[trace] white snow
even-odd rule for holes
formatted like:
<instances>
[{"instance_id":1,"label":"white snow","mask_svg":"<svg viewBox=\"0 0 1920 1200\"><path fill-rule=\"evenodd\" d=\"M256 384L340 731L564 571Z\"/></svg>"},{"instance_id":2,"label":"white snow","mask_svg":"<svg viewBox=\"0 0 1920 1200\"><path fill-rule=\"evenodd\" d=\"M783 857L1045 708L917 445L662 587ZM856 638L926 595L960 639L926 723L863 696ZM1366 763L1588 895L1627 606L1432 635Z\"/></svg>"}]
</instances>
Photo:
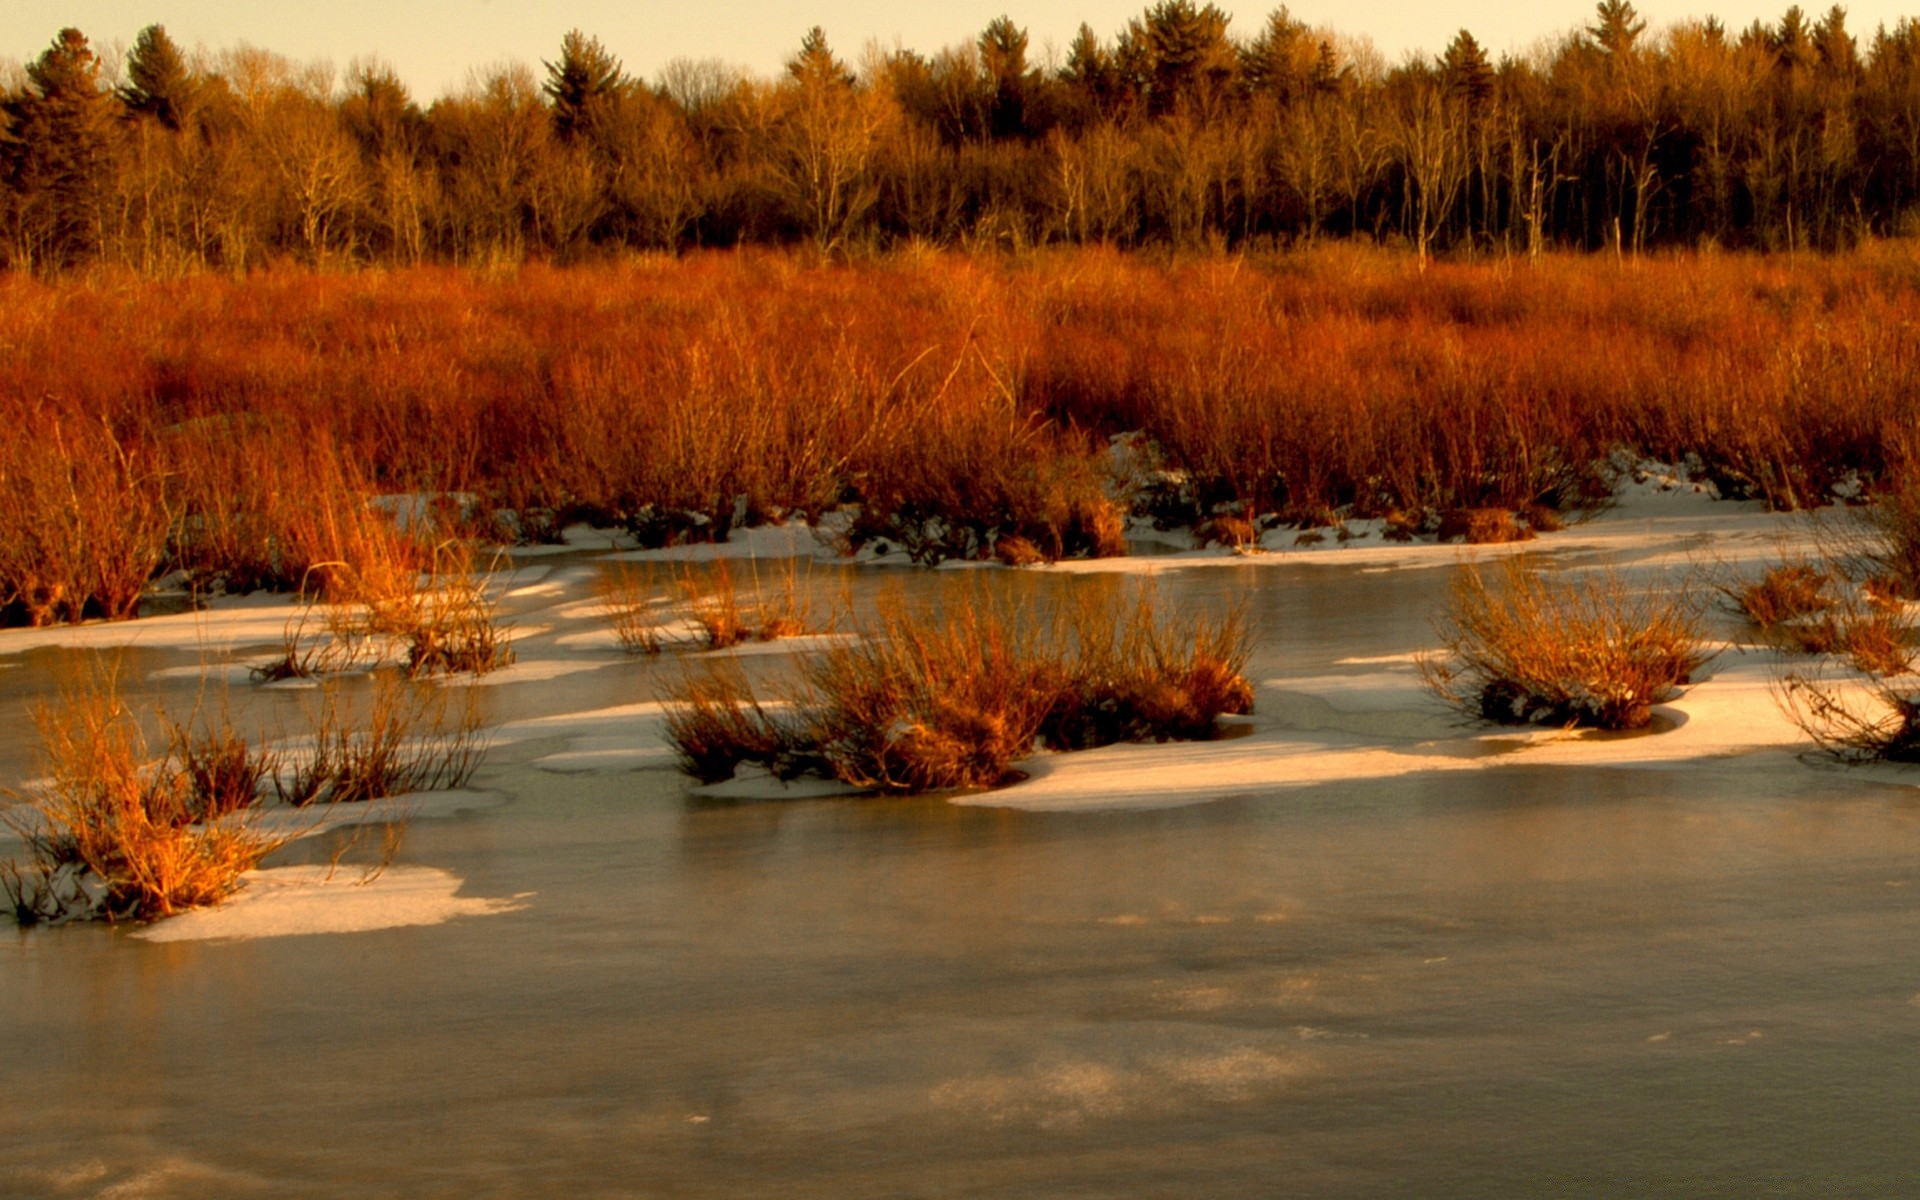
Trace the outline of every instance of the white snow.
<instances>
[{"instance_id":1,"label":"white snow","mask_svg":"<svg viewBox=\"0 0 1920 1200\"><path fill-rule=\"evenodd\" d=\"M448 871L426 866L393 866L368 880L357 867L310 865L260 869L246 874L240 891L218 907L192 911L142 928L130 936L153 943L367 932L400 927L434 925L459 917L503 913L525 908L525 896L486 898L458 896L462 880Z\"/></svg>"}]
</instances>

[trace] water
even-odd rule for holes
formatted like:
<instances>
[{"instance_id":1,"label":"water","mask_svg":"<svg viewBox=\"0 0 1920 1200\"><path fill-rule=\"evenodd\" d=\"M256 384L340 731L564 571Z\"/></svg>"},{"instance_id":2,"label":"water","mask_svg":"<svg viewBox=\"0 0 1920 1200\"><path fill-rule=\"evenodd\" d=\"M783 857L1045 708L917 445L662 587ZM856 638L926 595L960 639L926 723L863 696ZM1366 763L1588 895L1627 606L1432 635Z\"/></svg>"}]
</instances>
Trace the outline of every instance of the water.
<instances>
[{"instance_id":1,"label":"water","mask_svg":"<svg viewBox=\"0 0 1920 1200\"><path fill-rule=\"evenodd\" d=\"M1851 773L1778 756L1703 761L1672 771L1513 767L1333 784L1168 810L1051 814L953 806L937 799L723 802L698 798L669 770L555 776L530 764L548 745L502 746L476 780L508 803L412 826L399 860L453 870L473 896L532 894L518 912L363 934L152 945L97 926L0 934L0 1049L9 1102L0 1123L0 1194L19 1195L1136 1196L1915 1193L1920 1181L1920 795L1900 775ZM1169 596L1250 595L1262 639L1253 678L1339 673L1338 659L1416 649L1448 574L1265 566L1168 573ZM490 691L498 718L643 699L658 666L638 664ZM4 763L27 761L18 708L79 654L62 650L5 673ZM961 586L953 577L865 571L855 582L862 602L887 578L917 590ZM1027 572L1006 587L1112 586ZM1446 718L1389 713L1400 729ZM191 659L152 652L142 669Z\"/></svg>"}]
</instances>

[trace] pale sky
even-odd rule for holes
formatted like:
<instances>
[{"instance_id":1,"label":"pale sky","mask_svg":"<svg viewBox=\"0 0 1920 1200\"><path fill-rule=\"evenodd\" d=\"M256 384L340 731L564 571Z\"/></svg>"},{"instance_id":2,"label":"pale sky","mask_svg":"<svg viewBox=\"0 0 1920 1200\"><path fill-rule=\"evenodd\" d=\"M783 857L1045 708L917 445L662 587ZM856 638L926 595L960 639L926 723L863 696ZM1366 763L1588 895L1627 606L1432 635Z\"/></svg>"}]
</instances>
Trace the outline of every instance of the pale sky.
<instances>
[{"instance_id":1,"label":"pale sky","mask_svg":"<svg viewBox=\"0 0 1920 1200\"><path fill-rule=\"evenodd\" d=\"M62 26L75 25L102 47L129 44L140 28L158 21L185 47L224 48L243 41L301 60L325 59L341 70L356 57L376 55L392 64L422 102L461 87L470 68L516 59L531 64L553 57L562 34L576 26L599 38L633 73L651 79L673 58L717 59L772 75L812 24L822 24L834 48L851 61L871 39L928 53L972 38L993 18L1005 12L1028 29L1036 58L1050 44L1062 50L1082 20L1108 39L1147 5L1111 0L953 0L935 4L884 3L879 0L721 0L671 4L655 0L236 0L0 0L0 60L27 61L39 54ZM1437 52L1464 26L1493 53L1524 52L1538 41L1588 22L1594 5L1586 0L1446 4L1393 0L1296 0L1290 6L1296 19L1370 37L1390 61L1412 52ZM1708 9L1682 0L1646 0L1636 6L1652 25L1714 14L1736 32L1756 18L1776 20L1788 5L1733 0ZM1879 23L1920 13L1920 0L1848 4L1849 27L1864 40ZM1219 0L1233 17L1232 32L1245 37L1258 30L1272 4ZM1811 14L1825 11L1817 0L1804 6Z\"/></svg>"}]
</instances>

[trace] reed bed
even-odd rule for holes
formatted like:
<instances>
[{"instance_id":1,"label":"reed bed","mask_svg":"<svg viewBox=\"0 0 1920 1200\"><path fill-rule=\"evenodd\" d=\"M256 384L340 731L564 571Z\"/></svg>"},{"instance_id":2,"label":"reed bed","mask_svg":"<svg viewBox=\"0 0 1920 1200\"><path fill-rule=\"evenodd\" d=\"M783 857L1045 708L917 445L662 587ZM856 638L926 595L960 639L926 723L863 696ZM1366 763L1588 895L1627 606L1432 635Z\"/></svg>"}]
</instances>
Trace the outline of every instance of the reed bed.
<instances>
[{"instance_id":1,"label":"reed bed","mask_svg":"<svg viewBox=\"0 0 1920 1200\"><path fill-rule=\"evenodd\" d=\"M1461 532L1516 536L1605 493L1614 451L1690 463L1722 491L1788 509L1828 503L1837 485L1893 495L1920 374L1920 252L1895 242L1823 259L1688 255L1618 263L1574 256L1430 264L1350 245L1295 255L1163 258L1084 248L1014 256L908 253L836 263L748 250L489 274L434 267L345 275L290 270L152 281L115 277L51 284L14 275L0 281L0 418L14 435L0 452L0 620L33 623L128 615L153 575L180 570L202 588L296 587L312 573L331 593L372 585L320 564L388 561L428 570L433 541L412 537L368 504L374 495L460 496L459 531L491 538L549 539L572 520L623 528L647 545L724 539L742 524L853 505L848 541L930 562L956 557L1032 560L1121 552L1129 515L1192 526L1223 516L1326 528L1330 518L1393 518L1396 529L1433 532L1447 513L1482 513Z\"/></svg>"}]
</instances>

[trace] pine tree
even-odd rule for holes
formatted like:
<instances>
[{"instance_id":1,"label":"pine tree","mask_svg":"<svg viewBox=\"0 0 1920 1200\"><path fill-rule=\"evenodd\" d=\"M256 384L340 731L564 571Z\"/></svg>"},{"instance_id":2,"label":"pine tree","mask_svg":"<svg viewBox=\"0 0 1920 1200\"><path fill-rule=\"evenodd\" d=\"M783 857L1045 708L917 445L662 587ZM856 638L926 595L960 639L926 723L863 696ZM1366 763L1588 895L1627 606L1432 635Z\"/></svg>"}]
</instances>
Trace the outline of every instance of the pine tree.
<instances>
[{"instance_id":1,"label":"pine tree","mask_svg":"<svg viewBox=\"0 0 1920 1200\"><path fill-rule=\"evenodd\" d=\"M543 63L549 75L542 89L551 101L553 128L562 141L571 142L580 137L589 135L625 82L620 61L606 50L598 40L574 28L563 37L559 60Z\"/></svg>"},{"instance_id":2,"label":"pine tree","mask_svg":"<svg viewBox=\"0 0 1920 1200\"><path fill-rule=\"evenodd\" d=\"M1027 64L1028 34L1004 15L990 22L978 40L981 66L990 95L988 99L986 123L989 136L996 139L1024 136L1030 132L1027 125L1030 82Z\"/></svg>"},{"instance_id":3,"label":"pine tree","mask_svg":"<svg viewBox=\"0 0 1920 1200\"><path fill-rule=\"evenodd\" d=\"M169 129L180 130L193 98L195 82L179 49L161 25L155 24L140 31L127 59L127 81L118 91L119 97L129 110L153 117Z\"/></svg>"},{"instance_id":4,"label":"pine tree","mask_svg":"<svg viewBox=\"0 0 1920 1200\"><path fill-rule=\"evenodd\" d=\"M800 49L785 65L789 76L804 85L819 85L851 88L855 81L854 76L830 49L822 27L814 26L803 37Z\"/></svg>"},{"instance_id":5,"label":"pine tree","mask_svg":"<svg viewBox=\"0 0 1920 1200\"><path fill-rule=\"evenodd\" d=\"M1464 102L1469 112L1478 113L1492 97L1495 85L1495 73L1486 55L1470 32L1462 28L1448 47L1441 61L1441 73L1449 92Z\"/></svg>"},{"instance_id":6,"label":"pine tree","mask_svg":"<svg viewBox=\"0 0 1920 1200\"><path fill-rule=\"evenodd\" d=\"M110 94L100 80L102 64L81 31L66 27L43 54L26 68L28 88L8 103L12 124L9 171L13 186L27 199L26 238L47 265L68 267L98 252L103 238L104 196L111 177L114 128Z\"/></svg>"},{"instance_id":7,"label":"pine tree","mask_svg":"<svg viewBox=\"0 0 1920 1200\"><path fill-rule=\"evenodd\" d=\"M1161 0L1129 25L1121 40L1118 57L1121 74L1147 101L1149 111L1161 115L1189 105L1202 104L1224 92L1236 72L1236 54L1225 33L1231 17L1211 3L1199 8L1190 0Z\"/></svg>"},{"instance_id":8,"label":"pine tree","mask_svg":"<svg viewBox=\"0 0 1920 1200\"><path fill-rule=\"evenodd\" d=\"M1623 59L1632 53L1640 36L1645 31L1645 22L1641 20L1629 0L1601 0L1596 9L1597 24L1588 28L1587 33L1600 49L1615 60Z\"/></svg>"}]
</instances>

